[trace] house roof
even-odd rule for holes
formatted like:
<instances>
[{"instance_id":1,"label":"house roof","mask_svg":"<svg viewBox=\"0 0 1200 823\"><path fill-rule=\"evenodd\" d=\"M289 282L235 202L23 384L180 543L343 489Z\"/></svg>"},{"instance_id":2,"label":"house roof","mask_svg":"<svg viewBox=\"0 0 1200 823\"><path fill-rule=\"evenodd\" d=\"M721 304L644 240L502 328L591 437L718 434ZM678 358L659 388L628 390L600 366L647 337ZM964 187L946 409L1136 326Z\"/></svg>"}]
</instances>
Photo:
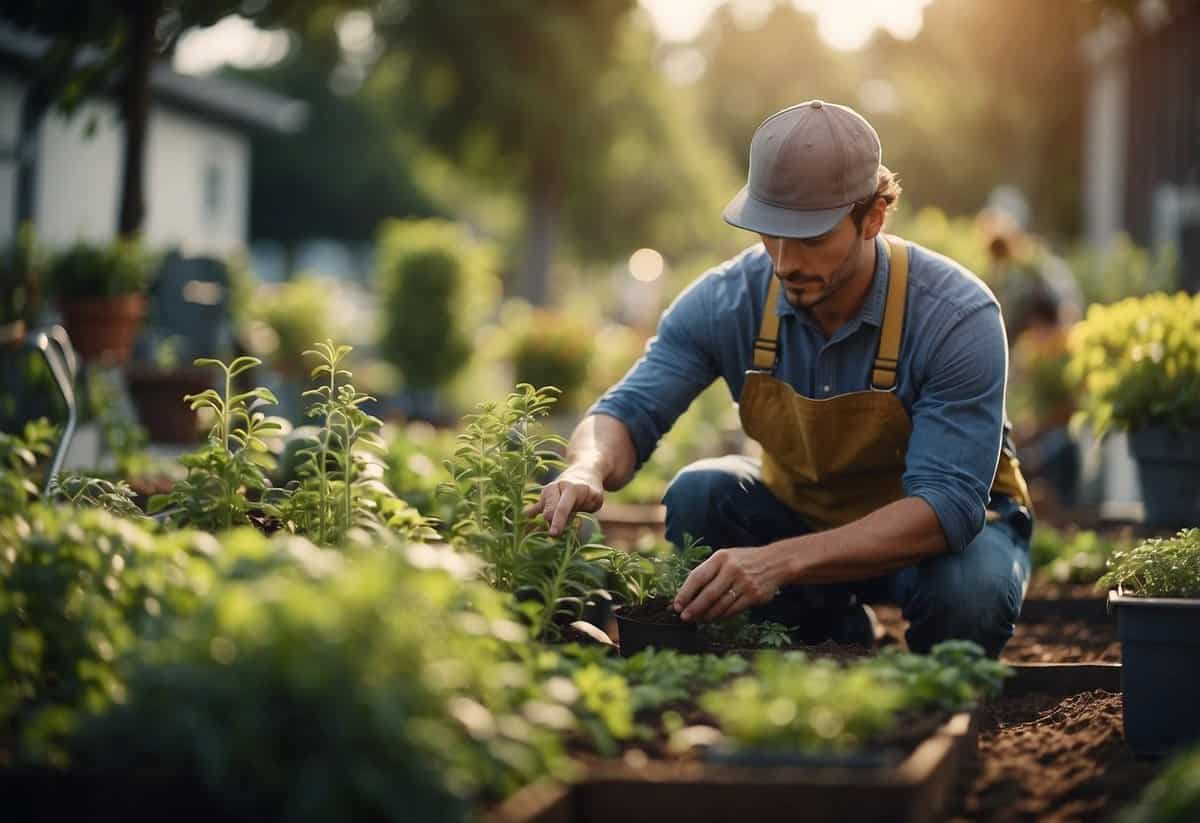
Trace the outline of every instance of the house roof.
<instances>
[{"instance_id":1,"label":"house roof","mask_svg":"<svg viewBox=\"0 0 1200 823\"><path fill-rule=\"evenodd\" d=\"M308 115L308 105L303 101L288 97L242 82L210 76L180 75L163 62L154 66L151 76L151 91L156 101L214 121L222 122L235 127L262 129L283 133L295 133L304 126ZM22 72L28 71L42 56L50 43L49 38L0 23L0 66L8 66ZM87 62L89 55L85 52L80 59Z\"/></svg>"}]
</instances>

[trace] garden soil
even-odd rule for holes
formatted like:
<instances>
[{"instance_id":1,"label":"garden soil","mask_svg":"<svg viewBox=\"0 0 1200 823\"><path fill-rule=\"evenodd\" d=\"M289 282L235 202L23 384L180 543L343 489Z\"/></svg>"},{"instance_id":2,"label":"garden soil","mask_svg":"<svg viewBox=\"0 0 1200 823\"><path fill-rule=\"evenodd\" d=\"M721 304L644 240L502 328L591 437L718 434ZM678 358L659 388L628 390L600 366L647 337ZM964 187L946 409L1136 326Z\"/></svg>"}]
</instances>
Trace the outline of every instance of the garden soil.
<instances>
[{"instance_id":1,"label":"garden soil","mask_svg":"<svg viewBox=\"0 0 1200 823\"><path fill-rule=\"evenodd\" d=\"M1061 698L1036 694L1001 699L985 707L979 738L978 755L960 777L956 806L948 818L956 823L968 821L1046 821L1050 823L1109 820L1123 807L1132 802L1162 767L1159 762L1137 759L1123 742L1121 695L1109 692L1092 691Z\"/></svg>"}]
</instances>

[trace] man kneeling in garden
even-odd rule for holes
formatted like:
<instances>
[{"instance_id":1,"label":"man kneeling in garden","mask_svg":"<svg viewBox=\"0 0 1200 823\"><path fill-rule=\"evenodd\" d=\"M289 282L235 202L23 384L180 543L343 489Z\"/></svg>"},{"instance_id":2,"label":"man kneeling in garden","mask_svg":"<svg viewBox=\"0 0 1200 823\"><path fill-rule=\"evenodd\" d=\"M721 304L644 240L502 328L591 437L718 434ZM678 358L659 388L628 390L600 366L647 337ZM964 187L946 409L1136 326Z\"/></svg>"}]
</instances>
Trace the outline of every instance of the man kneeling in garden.
<instances>
[{"instance_id":1,"label":"man kneeling in garden","mask_svg":"<svg viewBox=\"0 0 1200 823\"><path fill-rule=\"evenodd\" d=\"M719 550L693 571L674 600L683 620L708 622L751 609L754 617L796 626L803 641L873 642L868 601L901 605L910 649L923 652L946 638L976 641L995 657L1012 634L1028 578L1031 517L1027 487L1007 441L1004 408L1007 354L1004 326L996 300L978 279L954 262L880 231L901 189L881 161L879 136L861 116L846 107L812 101L779 112L760 124L751 141L749 181L723 212L726 222L759 234L762 241L694 282L662 316L657 335L629 374L594 405L569 441L566 471L544 488L535 506L559 534L575 511L597 511L604 492L624 486L691 401L719 376L737 399L744 432L763 447L761 460L738 455L700 461L682 469L665 491L667 537L678 547L689 534Z\"/></svg>"}]
</instances>

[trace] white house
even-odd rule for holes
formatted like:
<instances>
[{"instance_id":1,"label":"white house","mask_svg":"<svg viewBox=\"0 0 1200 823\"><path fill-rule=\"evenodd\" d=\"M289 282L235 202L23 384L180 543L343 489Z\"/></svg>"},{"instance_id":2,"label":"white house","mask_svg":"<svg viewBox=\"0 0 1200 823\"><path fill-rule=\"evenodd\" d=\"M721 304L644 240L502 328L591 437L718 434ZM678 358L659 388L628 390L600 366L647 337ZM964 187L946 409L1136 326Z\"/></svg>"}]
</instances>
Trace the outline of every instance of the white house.
<instances>
[{"instance_id":1,"label":"white house","mask_svg":"<svg viewBox=\"0 0 1200 823\"><path fill-rule=\"evenodd\" d=\"M152 106L148 124L145 188L147 211L143 236L153 248L179 247L184 253L222 256L248 245L250 134L254 128L293 133L303 125L307 112L304 103L240 83L178 74L160 64L152 72ZM115 236L119 201L123 137L116 101L99 97L84 104L69 119L54 109L47 115L34 145L32 213L36 234L47 247L58 248L78 240L107 241ZM47 47L46 39L0 25L0 245L8 241L15 231L18 213L16 142L19 136L21 107L32 65Z\"/></svg>"}]
</instances>

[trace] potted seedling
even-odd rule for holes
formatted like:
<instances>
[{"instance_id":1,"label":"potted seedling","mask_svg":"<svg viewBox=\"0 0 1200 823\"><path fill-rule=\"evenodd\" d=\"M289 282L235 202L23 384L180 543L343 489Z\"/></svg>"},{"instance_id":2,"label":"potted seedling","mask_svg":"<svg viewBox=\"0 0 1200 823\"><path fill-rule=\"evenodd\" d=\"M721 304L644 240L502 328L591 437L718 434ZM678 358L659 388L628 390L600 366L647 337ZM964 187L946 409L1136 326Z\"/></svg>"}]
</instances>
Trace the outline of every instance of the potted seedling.
<instances>
[{"instance_id":1,"label":"potted seedling","mask_svg":"<svg viewBox=\"0 0 1200 823\"><path fill-rule=\"evenodd\" d=\"M622 655L631 656L649 647L690 652L700 652L701 640L695 623L684 622L672 607L673 599L692 570L711 554L711 548L687 536L684 547L677 551L669 547L664 551L642 554L630 554L616 561L615 575L624 582L625 604L615 609Z\"/></svg>"},{"instance_id":2,"label":"potted seedling","mask_svg":"<svg viewBox=\"0 0 1200 823\"><path fill-rule=\"evenodd\" d=\"M1070 373L1084 389L1076 421L1089 423L1099 437L1112 428L1129 430L1131 451L1137 462L1147 525L1162 527L1185 527L1200 521L1200 485L1194 481L1200 474L1200 295L1158 293L1141 298L1130 298L1109 306L1091 306L1086 320L1076 325L1070 333Z\"/></svg>"},{"instance_id":3,"label":"potted seedling","mask_svg":"<svg viewBox=\"0 0 1200 823\"><path fill-rule=\"evenodd\" d=\"M1122 683L1125 738L1137 753L1156 755L1200 739L1200 702L1195 698L1200 687L1200 528L1191 528L1169 538L1151 538L1130 550L1116 552L1098 585L1109 587L1109 609L1116 614L1122 650Z\"/></svg>"},{"instance_id":4,"label":"potted seedling","mask_svg":"<svg viewBox=\"0 0 1200 823\"><path fill-rule=\"evenodd\" d=\"M118 364L127 363L145 312L145 292L154 269L154 260L135 240L119 240L106 247L79 243L52 259L49 271L51 287L64 317L64 324L75 348L86 360L106 360Z\"/></svg>"}]
</instances>

